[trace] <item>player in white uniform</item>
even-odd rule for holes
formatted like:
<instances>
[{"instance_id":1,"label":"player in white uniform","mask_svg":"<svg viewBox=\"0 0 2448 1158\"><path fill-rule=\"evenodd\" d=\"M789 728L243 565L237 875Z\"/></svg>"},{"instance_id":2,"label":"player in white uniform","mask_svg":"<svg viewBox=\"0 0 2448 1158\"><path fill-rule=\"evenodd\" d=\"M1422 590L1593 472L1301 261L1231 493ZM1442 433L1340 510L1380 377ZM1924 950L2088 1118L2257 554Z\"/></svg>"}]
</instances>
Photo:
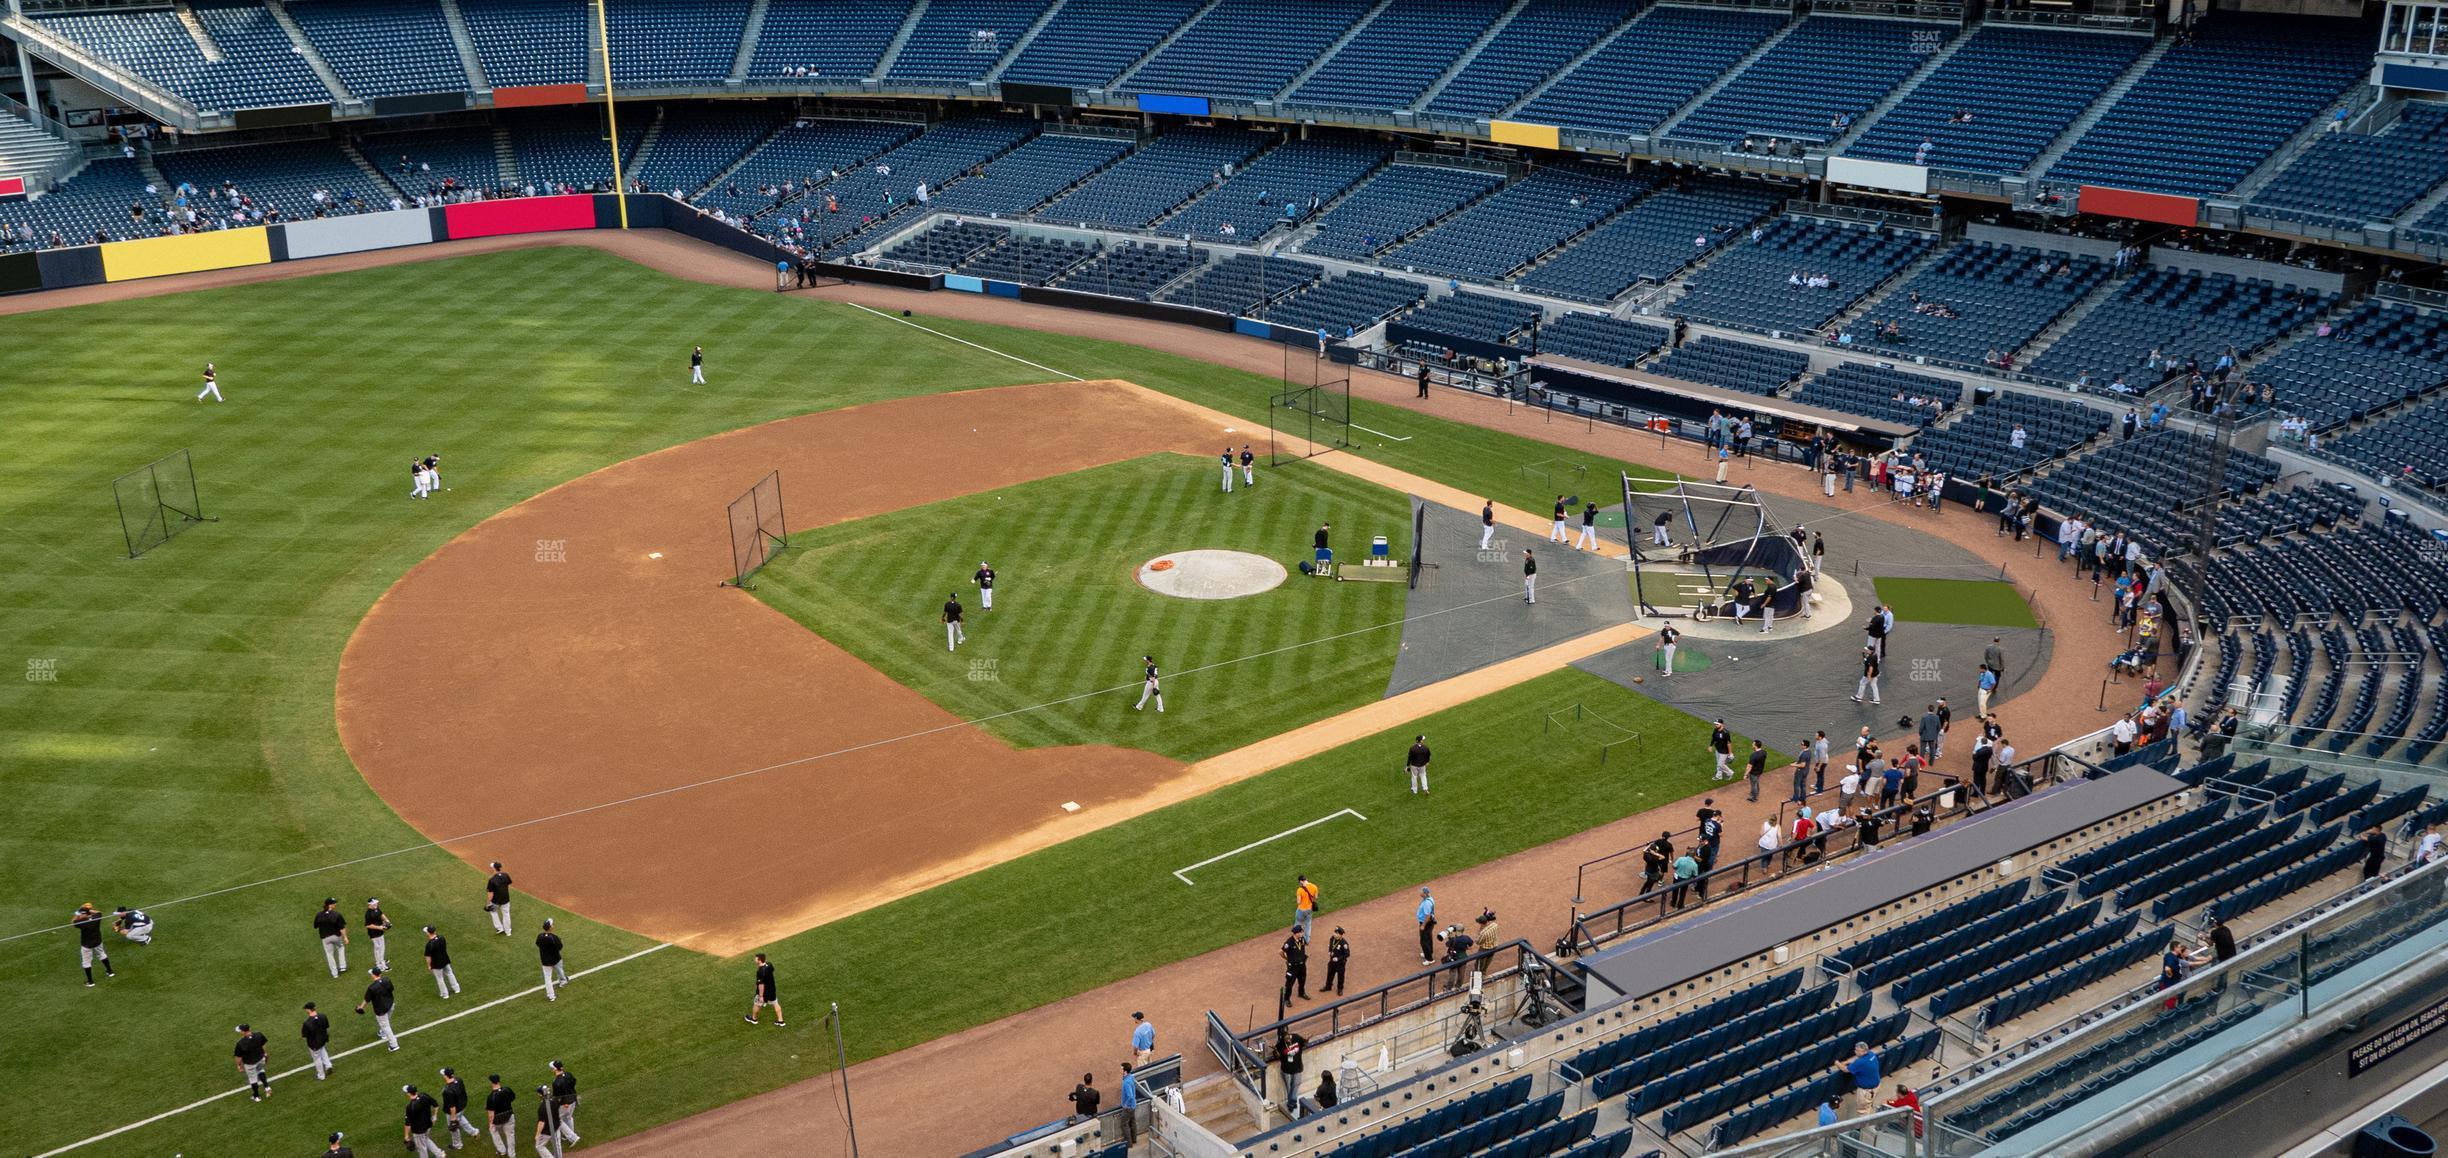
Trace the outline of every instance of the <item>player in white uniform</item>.
<instances>
[{"instance_id":1,"label":"player in white uniform","mask_svg":"<svg viewBox=\"0 0 2448 1158\"><path fill-rule=\"evenodd\" d=\"M413 499L423 499L429 497L430 489L427 473L421 461L412 460L412 491L409 497Z\"/></svg>"},{"instance_id":2,"label":"player in white uniform","mask_svg":"<svg viewBox=\"0 0 2448 1158\"><path fill-rule=\"evenodd\" d=\"M982 609L991 611L996 573L986 562L982 561L973 576L973 582L981 589Z\"/></svg>"}]
</instances>

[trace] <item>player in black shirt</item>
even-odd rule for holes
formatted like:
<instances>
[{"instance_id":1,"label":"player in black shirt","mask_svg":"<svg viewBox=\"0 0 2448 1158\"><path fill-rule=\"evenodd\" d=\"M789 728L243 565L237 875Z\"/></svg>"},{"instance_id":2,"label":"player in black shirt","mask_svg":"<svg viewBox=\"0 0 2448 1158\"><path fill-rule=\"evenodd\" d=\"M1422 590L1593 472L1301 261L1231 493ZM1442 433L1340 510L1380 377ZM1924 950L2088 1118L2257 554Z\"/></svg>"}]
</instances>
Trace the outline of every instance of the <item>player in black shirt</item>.
<instances>
[{"instance_id":1,"label":"player in black shirt","mask_svg":"<svg viewBox=\"0 0 2448 1158\"><path fill-rule=\"evenodd\" d=\"M1160 714L1165 710L1160 681L1160 672L1159 667L1152 657L1143 655L1143 692L1134 710L1143 710L1148 701L1153 698Z\"/></svg>"},{"instance_id":2,"label":"player in black shirt","mask_svg":"<svg viewBox=\"0 0 2448 1158\"><path fill-rule=\"evenodd\" d=\"M354 1150L343 1143L344 1133L335 1131L328 1138L327 1149L324 1153L324 1158L354 1158Z\"/></svg>"},{"instance_id":3,"label":"player in black shirt","mask_svg":"<svg viewBox=\"0 0 2448 1158\"><path fill-rule=\"evenodd\" d=\"M691 378L691 384L705 384L702 368L704 360L702 346L694 346L690 360Z\"/></svg>"},{"instance_id":4,"label":"player in black shirt","mask_svg":"<svg viewBox=\"0 0 2448 1158\"><path fill-rule=\"evenodd\" d=\"M252 1030L250 1025L240 1024L235 1028L238 1036L234 1052L235 1065L247 1082L251 1093L251 1100L258 1103L270 1095L269 1078L265 1069L268 1041L265 1035Z\"/></svg>"},{"instance_id":5,"label":"player in black shirt","mask_svg":"<svg viewBox=\"0 0 2448 1158\"><path fill-rule=\"evenodd\" d=\"M312 919L312 927L320 939L332 977L336 979L347 971L346 948L348 937L346 919L336 911L337 898L327 898L322 908Z\"/></svg>"},{"instance_id":6,"label":"player in black shirt","mask_svg":"<svg viewBox=\"0 0 2448 1158\"><path fill-rule=\"evenodd\" d=\"M556 1151L555 1140L559 1134L560 1124L548 1086L538 1086L535 1091L539 1100L533 1120L534 1124L532 1132L539 1156Z\"/></svg>"},{"instance_id":7,"label":"player in black shirt","mask_svg":"<svg viewBox=\"0 0 2448 1158\"><path fill-rule=\"evenodd\" d=\"M489 1089L484 1102L491 1139L499 1154L508 1155L515 1152L517 1117L515 1106L515 1092L505 1087L499 1074L492 1074L488 1076Z\"/></svg>"},{"instance_id":8,"label":"player in black shirt","mask_svg":"<svg viewBox=\"0 0 2448 1158\"><path fill-rule=\"evenodd\" d=\"M379 1035L390 1051L397 1052L400 1047L390 1025L390 1016L395 1003L394 985L378 966L367 971L373 979L364 991L363 998L356 1008L356 1012L362 1015L371 1009L375 1017Z\"/></svg>"},{"instance_id":9,"label":"player in black shirt","mask_svg":"<svg viewBox=\"0 0 2448 1158\"><path fill-rule=\"evenodd\" d=\"M315 1003L309 1002L304 1005L306 1016L301 1025L300 1034L308 1049L318 1080L326 1080L334 1064L327 1051L330 1035L330 1024L327 1016L320 1013Z\"/></svg>"},{"instance_id":10,"label":"player in black shirt","mask_svg":"<svg viewBox=\"0 0 2448 1158\"><path fill-rule=\"evenodd\" d=\"M1244 444L1239 455L1239 461L1245 486L1254 486L1254 455L1249 444Z\"/></svg>"},{"instance_id":11,"label":"player in black shirt","mask_svg":"<svg viewBox=\"0 0 2448 1158\"><path fill-rule=\"evenodd\" d=\"M549 1086L561 1137L571 1144L582 1141L575 1129L575 1114L579 1101L577 1080L558 1059L548 1063L554 1075Z\"/></svg>"},{"instance_id":12,"label":"player in black shirt","mask_svg":"<svg viewBox=\"0 0 2448 1158\"><path fill-rule=\"evenodd\" d=\"M439 1098L444 1117L444 1128L453 1149L462 1147L458 1137L462 1134L472 1137L484 1134L474 1123L468 1120L466 1112L469 1102L469 1092L451 1067L443 1067L439 1072L445 1081Z\"/></svg>"},{"instance_id":13,"label":"player in black shirt","mask_svg":"<svg viewBox=\"0 0 2448 1158\"><path fill-rule=\"evenodd\" d=\"M484 906L492 920L492 925L497 934L507 936L512 934L511 913L511 892L512 878L505 872L501 862L495 861L490 864L492 871L485 884L486 896Z\"/></svg>"},{"instance_id":14,"label":"player in black shirt","mask_svg":"<svg viewBox=\"0 0 2448 1158\"><path fill-rule=\"evenodd\" d=\"M1570 539L1567 530L1568 510L1564 495L1558 494L1554 501L1552 511L1552 523L1549 541L1569 543Z\"/></svg>"},{"instance_id":15,"label":"player in black shirt","mask_svg":"<svg viewBox=\"0 0 2448 1158\"><path fill-rule=\"evenodd\" d=\"M1429 791L1429 781L1428 770L1432 754L1422 733L1415 735L1415 741L1408 751L1406 757L1406 767L1412 792L1425 794Z\"/></svg>"},{"instance_id":16,"label":"player in black shirt","mask_svg":"<svg viewBox=\"0 0 2448 1158\"><path fill-rule=\"evenodd\" d=\"M369 947L374 959L374 966L387 971L388 967L385 937L391 924L381 909L378 898L368 898L363 923Z\"/></svg>"},{"instance_id":17,"label":"player in black shirt","mask_svg":"<svg viewBox=\"0 0 2448 1158\"><path fill-rule=\"evenodd\" d=\"M986 562L982 561L973 576L973 583L981 589L982 610L991 610L996 573Z\"/></svg>"},{"instance_id":18,"label":"player in black shirt","mask_svg":"<svg viewBox=\"0 0 2448 1158\"><path fill-rule=\"evenodd\" d=\"M421 1093L415 1085L406 1085L402 1090L407 1099L403 1119L403 1138L409 1150L420 1158L446 1158L445 1152L429 1137L434 1124L438 1104L431 1096Z\"/></svg>"},{"instance_id":19,"label":"player in black shirt","mask_svg":"<svg viewBox=\"0 0 2448 1158\"><path fill-rule=\"evenodd\" d=\"M426 964L436 982L442 998L446 1000L460 989L452 964L446 939L431 925L426 925L422 928L426 936L423 953Z\"/></svg>"},{"instance_id":20,"label":"player in black shirt","mask_svg":"<svg viewBox=\"0 0 2448 1158\"><path fill-rule=\"evenodd\" d=\"M744 1020L751 1024L757 1024L759 1011L765 1006L770 1005L776 1010L776 1027L782 1027L786 1024L779 1000L774 967L763 952L755 955L756 966L751 1008Z\"/></svg>"},{"instance_id":21,"label":"player in black shirt","mask_svg":"<svg viewBox=\"0 0 2448 1158\"><path fill-rule=\"evenodd\" d=\"M942 607L941 618L947 632L947 651L955 651L959 642L965 642L965 630L963 625L964 609L958 598L956 593L948 594L946 603Z\"/></svg>"},{"instance_id":22,"label":"player in black shirt","mask_svg":"<svg viewBox=\"0 0 2448 1158\"><path fill-rule=\"evenodd\" d=\"M1535 605L1535 588L1537 565L1533 551L1525 548L1523 562L1523 572L1525 587L1525 603Z\"/></svg>"},{"instance_id":23,"label":"player in black shirt","mask_svg":"<svg viewBox=\"0 0 2448 1158\"><path fill-rule=\"evenodd\" d=\"M547 918L536 940L547 1000L557 1000L555 993L556 984L565 987L569 981L563 962L563 943L554 930L553 919Z\"/></svg>"},{"instance_id":24,"label":"player in black shirt","mask_svg":"<svg viewBox=\"0 0 2448 1158\"><path fill-rule=\"evenodd\" d=\"M80 959L85 978L86 987L95 987L91 966L98 960L102 964L106 976L115 976L103 945L103 914L91 902L79 906L72 915L72 923L79 940Z\"/></svg>"}]
</instances>

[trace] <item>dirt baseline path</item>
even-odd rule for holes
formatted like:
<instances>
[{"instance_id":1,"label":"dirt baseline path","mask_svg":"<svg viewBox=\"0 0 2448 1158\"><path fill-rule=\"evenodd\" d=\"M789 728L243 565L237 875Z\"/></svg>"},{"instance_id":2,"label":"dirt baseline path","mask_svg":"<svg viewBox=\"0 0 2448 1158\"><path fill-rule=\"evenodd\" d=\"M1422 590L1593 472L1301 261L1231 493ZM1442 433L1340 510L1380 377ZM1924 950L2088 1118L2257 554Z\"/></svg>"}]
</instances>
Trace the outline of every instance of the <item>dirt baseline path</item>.
<instances>
[{"instance_id":1,"label":"dirt baseline path","mask_svg":"<svg viewBox=\"0 0 2448 1158\"><path fill-rule=\"evenodd\" d=\"M778 467L793 530L854 519L1170 449L1200 452L1222 437L1211 424L1130 384L1087 381L941 394L808 415L712 437L608 467L521 503L482 523L417 565L378 601L345 647L335 693L340 738L370 785L411 824L437 840L659 792L668 793L450 845L472 865L499 859L534 894L626 929L729 955L972 870L975 856L1059 840L1109 806L1153 791L1182 772L1177 762L1145 752L1102 747L1013 750L743 592L716 586L732 568L723 506ZM751 872L732 859L680 854L731 847L748 832L768 851ZM672 789L759 769L769 770L679 792ZM1026 457L991 449L1028 444Z\"/></svg>"}]
</instances>

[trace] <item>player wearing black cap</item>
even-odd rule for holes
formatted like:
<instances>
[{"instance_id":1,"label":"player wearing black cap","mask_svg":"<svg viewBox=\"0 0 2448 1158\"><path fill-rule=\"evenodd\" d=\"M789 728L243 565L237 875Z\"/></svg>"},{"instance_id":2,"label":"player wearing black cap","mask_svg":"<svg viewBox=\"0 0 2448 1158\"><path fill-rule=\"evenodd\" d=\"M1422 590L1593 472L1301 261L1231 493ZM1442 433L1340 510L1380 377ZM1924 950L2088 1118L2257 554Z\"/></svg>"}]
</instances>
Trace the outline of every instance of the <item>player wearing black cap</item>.
<instances>
[{"instance_id":1,"label":"player wearing black cap","mask_svg":"<svg viewBox=\"0 0 2448 1158\"><path fill-rule=\"evenodd\" d=\"M79 906L72 916L72 924L78 936L81 966L84 973L86 987L95 987L91 966L98 960L102 964L106 976L115 976L103 945L103 916L90 901Z\"/></svg>"},{"instance_id":2,"label":"player wearing black cap","mask_svg":"<svg viewBox=\"0 0 2448 1158\"><path fill-rule=\"evenodd\" d=\"M390 1051L397 1052L400 1047L390 1025L390 1017L395 1001L394 985L380 967L367 970L372 979L355 1011L362 1016L370 1007L375 1017L379 1035Z\"/></svg>"},{"instance_id":3,"label":"player wearing black cap","mask_svg":"<svg viewBox=\"0 0 2448 1158\"><path fill-rule=\"evenodd\" d=\"M779 1002L778 989L774 967L764 953L757 953L755 957L756 965L751 1007L744 1020L752 1025L758 1023L758 1014L764 1006L771 1005L776 1011L776 1027L782 1027L786 1025L782 1008Z\"/></svg>"},{"instance_id":4,"label":"player wearing black cap","mask_svg":"<svg viewBox=\"0 0 2448 1158\"><path fill-rule=\"evenodd\" d=\"M252 1101L259 1103L270 1095L270 1081L265 1068L269 1040L262 1034L252 1030L250 1025L242 1023L235 1028L238 1037L234 1052L235 1065L246 1080L250 1089Z\"/></svg>"},{"instance_id":5,"label":"player wearing black cap","mask_svg":"<svg viewBox=\"0 0 2448 1158\"><path fill-rule=\"evenodd\" d=\"M421 1093L414 1084L401 1087L407 1100L403 1120L403 1139L408 1149L419 1158L447 1158L444 1151L429 1136L434 1123L438 1104L431 1096Z\"/></svg>"},{"instance_id":6,"label":"player wearing black cap","mask_svg":"<svg viewBox=\"0 0 2448 1158\"><path fill-rule=\"evenodd\" d=\"M440 1097L440 1103L445 1119L444 1123L451 1150L462 1149L461 1135L480 1136L484 1133L466 1117L466 1112L469 1102L469 1092L451 1067L444 1067L439 1071L444 1083Z\"/></svg>"},{"instance_id":7,"label":"player wearing black cap","mask_svg":"<svg viewBox=\"0 0 2448 1158\"><path fill-rule=\"evenodd\" d=\"M442 998L446 1000L460 989L452 964L446 939L430 924L422 927L426 938L423 954L427 966L436 983Z\"/></svg>"},{"instance_id":8,"label":"player wearing black cap","mask_svg":"<svg viewBox=\"0 0 2448 1158\"><path fill-rule=\"evenodd\" d=\"M501 862L495 861L490 864L492 871L485 884L486 893L485 910L490 915L494 930L500 935L512 935L511 912L511 892L512 878L505 872Z\"/></svg>"},{"instance_id":9,"label":"player wearing black cap","mask_svg":"<svg viewBox=\"0 0 2448 1158\"><path fill-rule=\"evenodd\" d=\"M555 993L556 985L565 987L570 981L563 963L563 943L554 930L554 921L548 917L536 939L547 1001L557 1000Z\"/></svg>"},{"instance_id":10,"label":"player wearing black cap","mask_svg":"<svg viewBox=\"0 0 2448 1158\"><path fill-rule=\"evenodd\" d=\"M388 971L388 964L385 938L391 924L381 908L378 898L367 898L363 922L369 948L376 968Z\"/></svg>"},{"instance_id":11,"label":"player wearing black cap","mask_svg":"<svg viewBox=\"0 0 2448 1158\"><path fill-rule=\"evenodd\" d=\"M335 980L347 972L346 949L348 938L346 919L336 911L337 898L326 898L321 909L313 918L312 925L320 940L331 975Z\"/></svg>"},{"instance_id":12,"label":"player wearing black cap","mask_svg":"<svg viewBox=\"0 0 2448 1158\"><path fill-rule=\"evenodd\" d=\"M964 609L958 598L957 593L950 593L942 609L941 616L947 632L947 651L956 650L958 644L965 641L965 632L963 624Z\"/></svg>"},{"instance_id":13,"label":"player wearing black cap","mask_svg":"<svg viewBox=\"0 0 2448 1158\"><path fill-rule=\"evenodd\" d=\"M575 1114L579 1101L577 1080L557 1058L548 1063L554 1075L550 1087L555 1112L559 1122L559 1136L572 1144L582 1141L575 1129Z\"/></svg>"},{"instance_id":14,"label":"player wearing black cap","mask_svg":"<svg viewBox=\"0 0 2448 1158\"><path fill-rule=\"evenodd\" d=\"M487 1115L490 1139L499 1155L508 1158L515 1151L517 1119L515 1107L515 1092L503 1085L500 1074L492 1074L487 1077L489 1087L484 1104Z\"/></svg>"},{"instance_id":15,"label":"player wearing black cap","mask_svg":"<svg viewBox=\"0 0 2448 1158\"><path fill-rule=\"evenodd\" d=\"M327 1051L330 1034L330 1024L326 1015L319 1012L315 1003L309 1002L304 1005L306 1016L301 1024L300 1035L306 1045L318 1080L326 1080L334 1064Z\"/></svg>"},{"instance_id":16,"label":"player wearing black cap","mask_svg":"<svg viewBox=\"0 0 2448 1158\"><path fill-rule=\"evenodd\" d=\"M324 1153L325 1158L354 1158L354 1150L344 1144L344 1133L336 1131L328 1136L327 1149Z\"/></svg>"},{"instance_id":17,"label":"player wearing black cap","mask_svg":"<svg viewBox=\"0 0 2448 1158\"><path fill-rule=\"evenodd\" d=\"M1149 699L1153 698L1160 714L1165 711L1160 682L1160 671L1158 665L1151 656L1143 656L1144 670L1143 692L1134 710L1143 710Z\"/></svg>"},{"instance_id":18,"label":"player wearing black cap","mask_svg":"<svg viewBox=\"0 0 2448 1158\"><path fill-rule=\"evenodd\" d=\"M536 1152L539 1158L559 1158L561 1153L560 1138L560 1123L549 1087L539 1085L535 1090L538 1100L532 1133Z\"/></svg>"}]
</instances>

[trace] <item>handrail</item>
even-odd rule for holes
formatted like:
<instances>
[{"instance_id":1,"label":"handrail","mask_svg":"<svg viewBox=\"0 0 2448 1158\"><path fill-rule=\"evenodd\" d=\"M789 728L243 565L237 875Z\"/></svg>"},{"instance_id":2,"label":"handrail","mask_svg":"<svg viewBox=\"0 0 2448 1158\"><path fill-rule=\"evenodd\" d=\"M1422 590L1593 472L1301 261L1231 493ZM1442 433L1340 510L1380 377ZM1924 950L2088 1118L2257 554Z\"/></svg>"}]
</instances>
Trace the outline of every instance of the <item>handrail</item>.
<instances>
[{"instance_id":1,"label":"handrail","mask_svg":"<svg viewBox=\"0 0 2448 1158\"><path fill-rule=\"evenodd\" d=\"M50 33L31 18L0 13L0 26L17 34L21 51L34 46L75 65L80 80L138 106L154 105L182 130L193 132L203 126L203 111L193 103L133 74L124 74L75 43Z\"/></svg>"}]
</instances>

